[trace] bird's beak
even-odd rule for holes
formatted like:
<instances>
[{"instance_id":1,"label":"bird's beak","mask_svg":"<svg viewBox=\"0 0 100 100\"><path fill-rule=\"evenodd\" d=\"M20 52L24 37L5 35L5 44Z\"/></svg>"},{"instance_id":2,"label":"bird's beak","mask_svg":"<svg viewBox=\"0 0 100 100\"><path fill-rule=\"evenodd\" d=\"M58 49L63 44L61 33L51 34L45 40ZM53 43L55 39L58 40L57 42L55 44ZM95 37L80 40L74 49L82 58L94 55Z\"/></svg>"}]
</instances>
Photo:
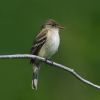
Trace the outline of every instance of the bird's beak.
<instances>
[{"instance_id":1,"label":"bird's beak","mask_svg":"<svg viewBox=\"0 0 100 100\"><path fill-rule=\"evenodd\" d=\"M58 26L59 29L64 29L64 27L62 26Z\"/></svg>"}]
</instances>

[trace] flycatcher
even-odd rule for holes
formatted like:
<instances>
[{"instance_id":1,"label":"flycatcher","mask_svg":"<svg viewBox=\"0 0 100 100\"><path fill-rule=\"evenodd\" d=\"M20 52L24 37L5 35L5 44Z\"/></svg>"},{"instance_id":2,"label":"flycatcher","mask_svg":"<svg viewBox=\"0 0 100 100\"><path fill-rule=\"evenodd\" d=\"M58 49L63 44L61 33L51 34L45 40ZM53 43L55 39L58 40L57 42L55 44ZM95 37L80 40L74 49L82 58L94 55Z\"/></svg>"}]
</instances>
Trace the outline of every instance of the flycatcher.
<instances>
[{"instance_id":1,"label":"flycatcher","mask_svg":"<svg viewBox=\"0 0 100 100\"><path fill-rule=\"evenodd\" d=\"M55 20L51 19L50 19L48 20L43 24L39 33L36 37L31 49L31 54L46 58L47 59L48 59L53 55L55 54L58 49L60 43L59 30L60 29L64 28L60 26ZM37 89L38 77L40 66L39 68L40 61L36 59L31 59L32 69L32 89Z\"/></svg>"}]
</instances>

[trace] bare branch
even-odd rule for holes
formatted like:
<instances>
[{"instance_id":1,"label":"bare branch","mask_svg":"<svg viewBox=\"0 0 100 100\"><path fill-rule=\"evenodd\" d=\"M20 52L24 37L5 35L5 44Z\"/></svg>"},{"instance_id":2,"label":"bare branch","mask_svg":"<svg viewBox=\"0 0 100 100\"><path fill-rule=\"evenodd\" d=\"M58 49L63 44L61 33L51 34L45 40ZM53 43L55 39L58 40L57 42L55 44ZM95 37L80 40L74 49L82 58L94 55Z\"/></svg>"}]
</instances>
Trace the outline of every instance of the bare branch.
<instances>
[{"instance_id":1,"label":"bare branch","mask_svg":"<svg viewBox=\"0 0 100 100\"><path fill-rule=\"evenodd\" d=\"M5 58L3 59L11 58L9 59L13 58L11 59L16 58L35 58L41 61L54 66L57 67L58 67L70 73L82 82L87 84L95 88L100 89L100 86L93 83L87 80L82 77L76 72L72 69L68 67L61 64L59 64L55 62L49 60L45 60L47 59L34 55L28 54L15 54L11 55L0 55L0 59L1 59Z\"/></svg>"}]
</instances>

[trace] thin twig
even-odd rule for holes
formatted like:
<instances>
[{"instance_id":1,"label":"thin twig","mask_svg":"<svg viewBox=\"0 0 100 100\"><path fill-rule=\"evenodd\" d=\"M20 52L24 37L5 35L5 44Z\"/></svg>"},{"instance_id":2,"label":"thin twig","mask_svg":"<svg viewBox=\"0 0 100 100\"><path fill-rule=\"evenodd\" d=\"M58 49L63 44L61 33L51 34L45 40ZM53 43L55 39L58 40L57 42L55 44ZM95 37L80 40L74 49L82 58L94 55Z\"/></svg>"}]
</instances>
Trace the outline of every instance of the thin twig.
<instances>
[{"instance_id":1,"label":"thin twig","mask_svg":"<svg viewBox=\"0 0 100 100\"><path fill-rule=\"evenodd\" d=\"M39 60L47 63L48 64L52 65L56 67L58 67L65 70L66 71L70 73L82 82L87 84L98 89L100 89L100 86L93 83L87 80L80 76L77 72L70 68L61 64L59 64L55 62L49 60L45 60L47 59L34 55L28 54L15 54L11 55L0 55L0 59L6 58L4 59L11 58L9 59L14 58L35 58Z\"/></svg>"}]
</instances>

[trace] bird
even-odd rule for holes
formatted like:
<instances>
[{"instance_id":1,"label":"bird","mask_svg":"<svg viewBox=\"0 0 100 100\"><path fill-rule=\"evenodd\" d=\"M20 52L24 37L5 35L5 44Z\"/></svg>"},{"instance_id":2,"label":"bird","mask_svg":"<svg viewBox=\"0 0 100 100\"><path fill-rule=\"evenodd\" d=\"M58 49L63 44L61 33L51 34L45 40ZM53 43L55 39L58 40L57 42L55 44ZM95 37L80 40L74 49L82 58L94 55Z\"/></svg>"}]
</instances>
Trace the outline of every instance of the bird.
<instances>
[{"instance_id":1,"label":"bird","mask_svg":"<svg viewBox=\"0 0 100 100\"><path fill-rule=\"evenodd\" d=\"M40 31L35 38L35 40L34 40L32 45L31 52L32 55L36 55L44 58L49 59L58 51L58 49L60 42L59 30L65 28L61 26L53 19L49 19L47 20L46 20L44 24L41 26L41 30ZM36 89L37 91L38 77L40 68L40 64L41 62L39 60L31 58L30 62L32 65L32 89Z\"/></svg>"}]
</instances>

